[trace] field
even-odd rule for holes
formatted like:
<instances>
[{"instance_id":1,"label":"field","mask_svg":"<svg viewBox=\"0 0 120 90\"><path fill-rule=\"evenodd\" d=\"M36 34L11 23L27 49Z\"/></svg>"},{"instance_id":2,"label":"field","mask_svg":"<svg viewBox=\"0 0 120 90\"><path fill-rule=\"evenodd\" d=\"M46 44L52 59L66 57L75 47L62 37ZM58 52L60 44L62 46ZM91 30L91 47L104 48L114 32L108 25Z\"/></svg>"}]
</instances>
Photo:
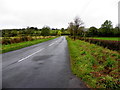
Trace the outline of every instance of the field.
<instances>
[{"instance_id":1,"label":"field","mask_svg":"<svg viewBox=\"0 0 120 90\"><path fill-rule=\"evenodd\" d=\"M10 44L0 46L2 47L2 51L1 49L2 52L0 52L1 53L3 53L15 50L29 46L43 42L56 38L57 37L51 37L51 38L37 39L30 41L23 42Z\"/></svg>"},{"instance_id":2,"label":"field","mask_svg":"<svg viewBox=\"0 0 120 90\"><path fill-rule=\"evenodd\" d=\"M119 41L120 41L120 37L92 37L93 39L97 39L106 40Z\"/></svg>"},{"instance_id":3,"label":"field","mask_svg":"<svg viewBox=\"0 0 120 90\"><path fill-rule=\"evenodd\" d=\"M74 74L82 79L88 86L88 87L95 88L120 88L119 77L120 79L119 72L118 68L120 67L118 63L119 60L120 62L120 53L104 48L100 46L94 45L96 44L91 44L87 42L79 40L75 40L75 41L69 38L67 38L68 42L69 49L71 60L71 67L73 74Z\"/></svg>"}]
</instances>

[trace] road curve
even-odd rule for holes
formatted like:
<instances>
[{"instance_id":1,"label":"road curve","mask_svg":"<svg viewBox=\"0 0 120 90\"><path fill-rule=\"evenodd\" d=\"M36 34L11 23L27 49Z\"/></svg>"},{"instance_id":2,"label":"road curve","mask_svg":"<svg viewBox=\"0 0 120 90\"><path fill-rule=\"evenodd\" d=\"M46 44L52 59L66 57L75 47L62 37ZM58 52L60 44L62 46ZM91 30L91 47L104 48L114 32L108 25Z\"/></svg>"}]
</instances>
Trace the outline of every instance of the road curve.
<instances>
[{"instance_id":1,"label":"road curve","mask_svg":"<svg viewBox=\"0 0 120 90\"><path fill-rule=\"evenodd\" d=\"M66 38L63 36L60 37L46 42L45 42L28 47L17 50L2 54L2 88L86 88L86 86L76 77L72 74L70 68L69 55L67 43Z\"/></svg>"}]
</instances>

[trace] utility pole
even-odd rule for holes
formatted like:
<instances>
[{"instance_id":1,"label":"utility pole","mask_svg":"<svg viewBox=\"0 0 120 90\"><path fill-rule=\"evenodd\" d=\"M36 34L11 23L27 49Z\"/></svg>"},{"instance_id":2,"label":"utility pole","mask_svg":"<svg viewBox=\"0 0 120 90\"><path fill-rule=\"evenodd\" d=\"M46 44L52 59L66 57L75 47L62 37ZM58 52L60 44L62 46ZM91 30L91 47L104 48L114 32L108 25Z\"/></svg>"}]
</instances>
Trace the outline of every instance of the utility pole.
<instances>
[{"instance_id":1,"label":"utility pole","mask_svg":"<svg viewBox=\"0 0 120 90\"><path fill-rule=\"evenodd\" d=\"M120 29L120 0L118 3L118 26Z\"/></svg>"}]
</instances>

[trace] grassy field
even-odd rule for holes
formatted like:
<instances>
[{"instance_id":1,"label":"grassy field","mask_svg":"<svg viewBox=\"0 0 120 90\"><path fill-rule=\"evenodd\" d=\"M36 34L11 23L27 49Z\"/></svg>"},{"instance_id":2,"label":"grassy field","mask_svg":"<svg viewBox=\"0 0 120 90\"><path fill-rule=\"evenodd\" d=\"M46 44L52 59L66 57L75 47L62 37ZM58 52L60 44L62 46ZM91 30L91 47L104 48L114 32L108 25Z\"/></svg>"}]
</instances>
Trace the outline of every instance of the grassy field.
<instances>
[{"instance_id":1,"label":"grassy field","mask_svg":"<svg viewBox=\"0 0 120 90\"><path fill-rule=\"evenodd\" d=\"M91 38L96 39L109 40L116 41L120 41L120 37L93 37Z\"/></svg>"},{"instance_id":2,"label":"grassy field","mask_svg":"<svg viewBox=\"0 0 120 90\"><path fill-rule=\"evenodd\" d=\"M120 54L118 52L114 51L112 51L108 49L98 46L94 44L90 44L90 43L78 40L74 41L72 39L68 38L67 38L69 49L70 54L71 58L71 67L73 74L74 74L82 79L88 86L88 87L95 88L120 88L119 79L120 78L119 75L118 67L119 67L118 61L120 61Z\"/></svg>"},{"instance_id":3,"label":"grassy field","mask_svg":"<svg viewBox=\"0 0 120 90\"><path fill-rule=\"evenodd\" d=\"M54 39L57 37L53 37L51 38L43 39L39 39L31 41L29 41L18 43L11 44L5 45L1 45L2 48L0 53L3 53L15 50L29 46L43 42Z\"/></svg>"}]
</instances>

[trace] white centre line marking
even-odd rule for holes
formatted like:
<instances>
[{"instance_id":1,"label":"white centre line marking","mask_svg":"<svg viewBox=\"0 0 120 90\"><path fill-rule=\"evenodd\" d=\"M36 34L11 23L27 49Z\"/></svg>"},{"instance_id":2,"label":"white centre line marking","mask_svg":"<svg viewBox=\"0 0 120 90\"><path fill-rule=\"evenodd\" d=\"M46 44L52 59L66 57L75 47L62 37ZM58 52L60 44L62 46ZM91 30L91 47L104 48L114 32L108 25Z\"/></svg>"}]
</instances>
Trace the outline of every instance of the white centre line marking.
<instances>
[{"instance_id":1,"label":"white centre line marking","mask_svg":"<svg viewBox=\"0 0 120 90\"><path fill-rule=\"evenodd\" d=\"M56 42L58 42L57 40Z\"/></svg>"},{"instance_id":2,"label":"white centre line marking","mask_svg":"<svg viewBox=\"0 0 120 90\"><path fill-rule=\"evenodd\" d=\"M55 43L53 43L48 46L51 46Z\"/></svg>"},{"instance_id":3,"label":"white centre line marking","mask_svg":"<svg viewBox=\"0 0 120 90\"><path fill-rule=\"evenodd\" d=\"M45 49L46 48L43 48L37 51L32 54L31 54L28 56L24 58L23 58L17 62L20 62L28 58L41 51Z\"/></svg>"}]
</instances>

